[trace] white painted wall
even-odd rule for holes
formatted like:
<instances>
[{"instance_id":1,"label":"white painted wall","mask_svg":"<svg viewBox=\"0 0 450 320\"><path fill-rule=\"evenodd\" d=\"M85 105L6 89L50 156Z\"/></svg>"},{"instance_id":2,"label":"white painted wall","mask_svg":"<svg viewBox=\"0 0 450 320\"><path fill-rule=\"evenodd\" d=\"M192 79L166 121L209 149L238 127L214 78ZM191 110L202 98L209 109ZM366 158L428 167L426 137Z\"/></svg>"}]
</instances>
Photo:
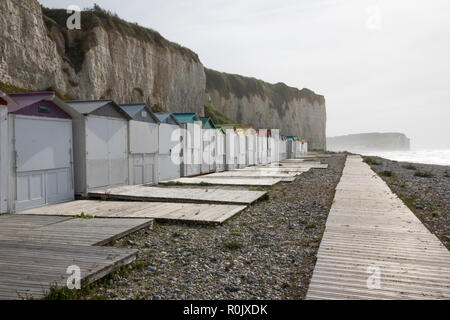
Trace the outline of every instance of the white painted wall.
<instances>
[{"instance_id":1,"label":"white painted wall","mask_svg":"<svg viewBox=\"0 0 450 320\"><path fill-rule=\"evenodd\" d=\"M128 128L127 120L89 115L86 118L86 137L86 166L87 186L87 190L102 187L106 187L125 184L128 184Z\"/></svg>"},{"instance_id":2,"label":"white painted wall","mask_svg":"<svg viewBox=\"0 0 450 320\"><path fill-rule=\"evenodd\" d=\"M159 140L159 125L152 123L140 121L130 120L128 124L129 128L129 185L152 184L156 184L159 182L158 173L158 162Z\"/></svg>"},{"instance_id":3,"label":"white painted wall","mask_svg":"<svg viewBox=\"0 0 450 320\"><path fill-rule=\"evenodd\" d=\"M0 213L6 213L8 208L7 196L8 192L8 137L8 129L7 106L0 106Z\"/></svg>"},{"instance_id":4,"label":"white painted wall","mask_svg":"<svg viewBox=\"0 0 450 320\"><path fill-rule=\"evenodd\" d=\"M160 181L162 181L180 178L181 160L180 158L183 146L183 144L181 141L181 130L179 126L165 123L161 123L159 126L159 149L158 174Z\"/></svg>"},{"instance_id":5,"label":"white painted wall","mask_svg":"<svg viewBox=\"0 0 450 320\"><path fill-rule=\"evenodd\" d=\"M50 204L74 200L74 190L72 149L72 120L51 118L14 115L9 115L10 135L10 149L11 169L9 185L10 191L10 210L13 212Z\"/></svg>"},{"instance_id":6,"label":"white painted wall","mask_svg":"<svg viewBox=\"0 0 450 320\"><path fill-rule=\"evenodd\" d=\"M217 130L216 135L216 171L221 172L225 171L226 157L225 143L226 137L221 131Z\"/></svg>"},{"instance_id":7,"label":"white painted wall","mask_svg":"<svg viewBox=\"0 0 450 320\"><path fill-rule=\"evenodd\" d=\"M202 168L201 169L202 173L207 173L216 171L217 143L217 131L214 129L202 129L203 141Z\"/></svg>"}]
</instances>

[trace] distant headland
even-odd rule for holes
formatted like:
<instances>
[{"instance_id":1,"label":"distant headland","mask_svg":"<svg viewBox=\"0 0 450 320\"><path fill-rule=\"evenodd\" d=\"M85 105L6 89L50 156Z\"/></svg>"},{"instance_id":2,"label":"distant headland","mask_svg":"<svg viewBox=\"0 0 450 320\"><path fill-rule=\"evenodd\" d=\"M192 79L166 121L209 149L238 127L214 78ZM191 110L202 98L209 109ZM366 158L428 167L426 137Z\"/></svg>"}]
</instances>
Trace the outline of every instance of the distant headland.
<instances>
[{"instance_id":1,"label":"distant headland","mask_svg":"<svg viewBox=\"0 0 450 320\"><path fill-rule=\"evenodd\" d=\"M352 134L327 138L327 149L333 151L365 151L369 150L388 151L410 150L410 140L404 133L362 133L360 134Z\"/></svg>"}]
</instances>

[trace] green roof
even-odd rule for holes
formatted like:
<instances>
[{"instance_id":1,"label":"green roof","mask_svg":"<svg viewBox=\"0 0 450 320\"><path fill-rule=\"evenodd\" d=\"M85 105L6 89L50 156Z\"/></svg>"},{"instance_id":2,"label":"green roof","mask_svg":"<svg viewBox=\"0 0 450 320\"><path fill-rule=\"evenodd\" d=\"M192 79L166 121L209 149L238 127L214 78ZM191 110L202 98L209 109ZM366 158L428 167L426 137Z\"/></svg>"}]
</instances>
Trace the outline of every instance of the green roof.
<instances>
[{"instance_id":1,"label":"green roof","mask_svg":"<svg viewBox=\"0 0 450 320\"><path fill-rule=\"evenodd\" d=\"M214 123L210 117L200 117L201 120L203 125L202 126L203 129L215 129L216 127Z\"/></svg>"},{"instance_id":2,"label":"green roof","mask_svg":"<svg viewBox=\"0 0 450 320\"><path fill-rule=\"evenodd\" d=\"M196 113L173 113L173 115L181 124L186 123L193 123L196 121L200 121L200 119L197 115Z\"/></svg>"}]
</instances>

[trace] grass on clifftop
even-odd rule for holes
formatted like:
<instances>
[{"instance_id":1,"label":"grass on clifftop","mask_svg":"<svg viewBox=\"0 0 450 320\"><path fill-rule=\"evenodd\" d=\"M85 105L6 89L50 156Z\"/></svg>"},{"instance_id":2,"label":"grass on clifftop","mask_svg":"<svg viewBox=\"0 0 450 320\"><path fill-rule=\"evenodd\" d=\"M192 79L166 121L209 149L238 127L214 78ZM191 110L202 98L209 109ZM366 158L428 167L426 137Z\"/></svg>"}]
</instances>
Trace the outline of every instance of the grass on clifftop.
<instances>
[{"instance_id":1,"label":"grass on clifftop","mask_svg":"<svg viewBox=\"0 0 450 320\"><path fill-rule=\"evenodd\" d=\"M153 44L159 48L172 50L177 52L181 55L196 62L200 62L198 55L191 50L166 39L158 32L149 28L142 27L136 23L131 23L120 18L117 14L102 8L95 3L92 8L85 8L81 14L81 19L82 29L72 33L69 35L66 25L68 15L65 9L50 9L42 6L43 19L48 31L48 36L53 37L52 27L57 27L61 34L65 40L65 48L60 48L59 53L68 59L77 72L81 70L84 60L85 54L93 47L98 45L96 35L91 31L96 27L101 27L106 31L112 34L115 32L120 34L124 37L130 37Z\"/></svg>"},{"instance_id":2,"label":"grass on clifftop","mask_svg":"<svg viewBox=\"0 0 450 320\"><path fill-rule=\"evenodd\" d=\"M213 106L210 104L205 104L204 109L204 113L206 117L210 117L215 124L224 124L237 125L237 123L233 120L222 113Z\"/></svg>"}]
</instances>

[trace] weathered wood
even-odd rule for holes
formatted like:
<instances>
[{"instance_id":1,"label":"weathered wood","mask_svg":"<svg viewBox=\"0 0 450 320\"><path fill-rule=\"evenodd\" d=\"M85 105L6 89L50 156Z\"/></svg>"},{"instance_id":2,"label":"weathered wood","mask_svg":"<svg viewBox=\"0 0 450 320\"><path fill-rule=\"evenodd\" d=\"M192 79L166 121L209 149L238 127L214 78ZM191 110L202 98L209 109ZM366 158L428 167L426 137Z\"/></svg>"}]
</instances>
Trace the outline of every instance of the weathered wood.
<instances>
[{"instance_id":1,"label":"weathered wood","mask_svg":"<svg viewBox=\"0 0 450 320\"><path fill-rule=\"evenodd\" d=\"M76 244L77 245L101 245L120 238L143 228L146 228L152 225L152 219L84 219L53 216L25 215L14 214L0 216L0 241L11 240L26 242L39 243Z\"/></svg>"},{"instance_id":2,"label":"weathered wood","mask_svg":"<svg viewBox=\"0 0 450 320\"><path fill-rule=\"evenodd\" d=\"M338 184L334 202L327 221L326 228L319 250L316 265L307 294L307 299L450 299L450 253L435 235L431 234L420 221L370 168L362 162L360 156L349 156L341 180ZM372 286L370 280L379 280L379 286Z\"/></svg>"},{"instance_id":3,"label":"weathered wood","mask_svg":"<svg viewBox=\"0 0 450 320\"><path fill-rule=\"evenodd\" d=\"M246 206L234 205L223 205L205 204L144 202L96 201L98 200L79 200L74 203L65 203L18 212L16 215L40 215L63 216L73 216L82 212L86 215L93 216L97 218L146 218L155 219L159 221L187 221L212 224L222 223L234 215L246 208ZM101 221L104 219L92 219Z\"/></svg>"},{"instance_id":4,"label":"weathered wood","mask_svg":"<svg viewBox=\"0 0 450 320\"><path fill-rule=\"evenodd\" d=\"M248 186L272 186L282 181L280 178L253 177L208 177L200 176L198 177L185 177L173 180L167 181L160 181L160 184L165 184L176 183L188 185L199 185L203 184L220 185Z\"/></svg>"},{"instance_id":5,"label":"weathered wood","mask_svg":"<svg viewBox=\"0 0 450 320\"><path fill-rule=\"evenodd\" d=\"M0 299L39 299L45 296L51 286L64 287L67 283L67 279L70 275L66 273L69 266L74 265L80 267L82 284L86 284L102 277L116 267L133 261L136 257L137 251L128 249L99 247L82 245L47 243L32 243L13 240L0 240Z\"/></svg>"},{"instance_id":6,"label":"weathered wood","mask_svg":"<svg viewBox=\"0 0 450 320\"><path fill-rule=\"evenodd\" d=\"M232 177L233 178L252 178L256 177L263 178L279 178L283 182L293 182L295 179L296 173L285 173L265 171L239 171L236 170L232 171L228 171L210 174L202 176L202 178Z\"/></svg>"},{"instance_id":7,"label":"weathered wood","mask_svg":"<svg viewBox=\"0 0 450 320\"><path fill-rule=\"evenodd\" d=\"M158 187L151 187L139 185L140 186L123 186L93 191L89 193L90 197L96 198L116 200L127 200L153 202L170 202L193 203L219 204L242 205L248 205L256 201L267 193L263 191L231 190L226 190L206 188L180 188Z\"/></svg>"}]
</instances>

